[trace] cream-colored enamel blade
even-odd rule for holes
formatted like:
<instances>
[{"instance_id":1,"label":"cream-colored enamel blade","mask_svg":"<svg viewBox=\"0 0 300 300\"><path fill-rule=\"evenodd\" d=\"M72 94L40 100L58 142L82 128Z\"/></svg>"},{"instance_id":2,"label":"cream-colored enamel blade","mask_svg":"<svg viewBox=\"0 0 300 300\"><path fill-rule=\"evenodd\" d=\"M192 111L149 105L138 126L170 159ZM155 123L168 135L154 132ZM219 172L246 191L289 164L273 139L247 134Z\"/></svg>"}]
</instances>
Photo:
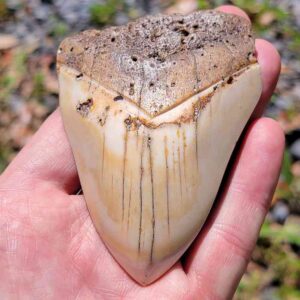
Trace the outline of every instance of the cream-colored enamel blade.
<instances>
[{"instance_id":1,"label":"cream-colored enamel blade","mask_svg":"<svg viewBox=\"0 0 300 300\"><path fill-rule=\"evenodd\" d=\"M260 70L258 64L253 64L227 84L220 83L215 91L209 95L214 89L202 92L169 111L151 119L135 105L98 85L83 76L76 80L76 71L63 66L59 71L60 89L60 103L65 126L74 154L84 194L92 219L99 234L111 253L120 264L135 280L144 285L151 283L169 269L181 256L197 235L206 219L216 196L226 167L234 147L260 96L261 88ZM197 107L197 103L210 96L210 100L200 112L194 110L189 117L190 109Z\"/></svg>"}]
</instances>

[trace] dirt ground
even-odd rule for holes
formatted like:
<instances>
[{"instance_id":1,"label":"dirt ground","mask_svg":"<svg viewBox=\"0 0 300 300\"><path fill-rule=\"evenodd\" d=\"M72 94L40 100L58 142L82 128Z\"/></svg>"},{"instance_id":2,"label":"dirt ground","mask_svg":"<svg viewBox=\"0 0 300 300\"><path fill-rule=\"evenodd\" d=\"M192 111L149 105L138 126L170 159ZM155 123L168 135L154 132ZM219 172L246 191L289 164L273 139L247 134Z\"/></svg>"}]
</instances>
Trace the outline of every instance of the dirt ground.
<instances>
[{"instance_id":1,"label":"dirt ground","mask_svg":"<svg viewBox=\"0 0 300 300\"><path fill-rule=\"evenodd\" d=\"M281 175L271 207L261 231L252 259L235 295L235 299L300 299L300 90L300 0L264 0L258 1L250 0L216 1L197 0L153 1L137 0L110 0L106 1L86 0L81 1L69 0L0 0L0 173L26 143L45 119L58 105L58 85L55 67L56 50L61 40L69 34L91 27L101 28L113 24L120 25L147 13L172 12L188 13L194 10L212 8L222 4L235 4L244 9L250 16L257 37L265 38L274 44L282 56L282 69L279 82L265 115L275 119L280 123L286 135L286 150Z\"/></svg>"}]
</instances>

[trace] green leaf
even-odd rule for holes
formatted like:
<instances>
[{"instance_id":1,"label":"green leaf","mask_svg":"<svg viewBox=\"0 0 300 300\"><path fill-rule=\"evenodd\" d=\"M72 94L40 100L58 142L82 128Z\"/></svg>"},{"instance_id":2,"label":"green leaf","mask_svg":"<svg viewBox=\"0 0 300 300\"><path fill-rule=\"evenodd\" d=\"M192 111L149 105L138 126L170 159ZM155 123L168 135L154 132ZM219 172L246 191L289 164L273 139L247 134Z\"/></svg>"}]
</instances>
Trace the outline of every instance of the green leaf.
<instances>
[{"instance_id":1,"label":"green leaf","mask_svg":"<svg viewBox=\"0 0 300 300\"><path fill-rule=\"evenodd\" d=\"M66 35L68 33L69 29L68 25L65 23L61 21L56 21L58 22L55 22L52 29L50 33L55 37L62 37Z\"/></svg>"},{"instance_id":2,"label":"green leaf","mask_svg":"<svg viewBox=\"0 0 300 300\"><path fill-rule=\"evenodd\" d=\"M43 73L39 72L38 72L34 75L33 82L33 89L32 94L31 96L36 98L37 100L41 101L45 93L45 79Z\"/></svg>"},{"instance_id":3,"label":"green leaf","mask_svg":"<svg viewBox=\"0 0 300 300\"><path fill-rule=\"evenodd\" d=\"M121 0L110 0L103 4L94 4L90 6L90 18L93 23L100 25L104 25L110 23L112 23L117 10L123 3Z\"/></svg>"},{"instance_id":4,"label":"green leaf","mask_svg":"<svg viewBox=\"0 0 300 300\"><path fill-rule=\"evenodd\" d=\"M197 0L198 5L198 9L206 9L210 8L210 3L209 5L208 1L204 0Z\"/></svg>"},{"instance_id":5,"label":"green leaf","mask_svg":"<svg viewBox=\"0 0 300 300\"><path fill-rule=\"evenodd\" d=\"M269 223L265 222L262 227L260 233L260 237L263 238L267 238L274 241L276 243L280 243L285 242L294 244L300 246L300 237L299 226L295 224L287 224L283 226L271 226Z\"/></svg>"}]
</instances>

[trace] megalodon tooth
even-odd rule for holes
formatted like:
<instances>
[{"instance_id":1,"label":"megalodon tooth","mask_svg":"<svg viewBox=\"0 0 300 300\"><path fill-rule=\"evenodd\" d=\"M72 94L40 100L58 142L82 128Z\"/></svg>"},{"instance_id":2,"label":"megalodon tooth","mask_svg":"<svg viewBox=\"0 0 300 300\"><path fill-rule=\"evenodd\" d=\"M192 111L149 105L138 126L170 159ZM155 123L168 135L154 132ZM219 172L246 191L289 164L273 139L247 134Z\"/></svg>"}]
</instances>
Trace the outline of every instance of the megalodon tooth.
<instances>
[{"instance_id":1,"label":"megalodon tooth","mask_svg":"<svg viewBox=\"0 0 300 300\"><path fill-rule=\"evenodd\" d=\"M250 22L238 16L210 10L196 12L189 15L169 15L147 16L124 26L112 27L102 30L88 30L65 39L59 47L57 59L60 89L60 105L65 127L74 155L83 191L92 220L100 236L112 255L131 277L143 285L150 284L167 271L183 254L198 234L208 215L216 196L227 165L236 143L259 99L262 89L260 69L255 56L255 47Z\"/></svg>"}]
</instances>

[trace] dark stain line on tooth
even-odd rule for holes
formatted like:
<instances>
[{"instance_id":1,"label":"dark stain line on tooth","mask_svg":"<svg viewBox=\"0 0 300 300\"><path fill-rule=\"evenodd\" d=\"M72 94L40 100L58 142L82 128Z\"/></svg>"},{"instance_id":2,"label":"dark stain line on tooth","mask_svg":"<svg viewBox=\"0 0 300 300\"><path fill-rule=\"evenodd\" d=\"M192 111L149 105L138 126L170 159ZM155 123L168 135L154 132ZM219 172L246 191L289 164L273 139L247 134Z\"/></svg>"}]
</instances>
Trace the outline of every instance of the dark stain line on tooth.
<instances>
[{"instance_id":1,"label":"dark stain line on tooth","mask_svg":"<svg viewBox=\"0 0 300 300\"><path fill-rule=\"evenodd\" d=\"M197 170L199 171L198 155L198 120L196 120L195 123L195 146L196 156Z\"/></svg>"},{"instance_id":2,"label":"dark stain line on tooth","mask_svg":"<svg viewBox=\"0 0 300 300\"><path fill-rule=\"evenodd\" d=\"M114 176L112 172L111 177L111 195L110 193L111 199L114 199Z\"/></svg>"},{"instance_id":3,"label":"dark stain line on tooth","mask_svg":"<svg viewBox=\"0 0 300 300\"><path fill-rule=\"evenodd\" d=\"M104 174L104 170L105 154L105 132L103 132L103 136L102 149L102 169L101 171L102 175L102 179Z\"/></svg>"},{"instance_id":4,"label":"dark stain line on tooth","mask_svg":"<svg viewBox=\"0 0 300 300\"><path fill-rule=\"evenodd\" d=\"M175 162L175 154L174 143L174 139L172 142L172 150L173 164L173 180L175 181L176 176L175 165L176 165Z\"/></svg>"},{"instance_id":5,"label":"dark stain line on tooth","mask_svg":"<svg viewBox=\"0 0 300 300\"><path fill-rule=\"evenodd\" d=\"M141 127L137 127L136 130L136 146L138 150L138 144L139 140L138 142L139 138L139 128ZM139 120L140 113L140 109L138 109L137 118Z\"/></svg>"},{"instance_id":6,"label":"dark stain line on tooth","mask_svg":"<svg viewBox=\"0 0 300 300\"><path fill-rule=\"evenodd\" d=\"M155 237L155 210L154 195L154 191L153 172L153 161L151 147L151 137L148 136L148 142L147 144L149 152L150 173L151 185L151 191L152 209L152 238L151 242L150 259L150 264L152 264L153 260L153 256Z\"/></svg>"},{"instance_id":7,"label":"dark stain line on tooth","mask_svg":"<svg viewBox=\"0 0 300 300\"><path fill-rule=\"evenodd\" d=\"M169 200L169 174L168 157L167 139L167 136L164 137L165 151L165 155L166 173L166 186L167 204L167 217L168 231L169 236L170 234L170 217Z\"/></svg>"},{"instance_id":8,"label":"dark stain line on tooth","mask_svg":"<svg viewBox=\"0 0 300 300\"><path fill-rule=\"evenodd\" d=\"M143 172L144 172L143 167L143 161L144 143L144 139L142 139L141 153L140 168L140 184L139 188L140 192L140 212L139 229L138 246L138 253L140 253L141 247L141 241L142 225L143 217L142 219L143 209L143 195L142 190Z\"/></svg>"},{"instance_id":9,"label":"dark stain line on tooth","mask_svg":"<svg viewBox=\"0 0 300 300\"><path fill-rule=\"evenodd\" d=\"M128 136L128 132L125 128L124 146L124 150L123 165L123 170L122 187L122 223L124 220L124 213L125 207L124 203L125 193L125 177L126 165L127 147Z\"/></svg>"},{"instance_id":10,"label":"dark stain line on tooth","mask_svg":"<svg viewBox=\"0 0 300 300\"><path fill-rule=\"evenodd\" d=\"M178 164L179 172L180 188L180 196L182 201L182 179L181 166L181 162L180 147L180 134L179 132L177 141L178 143L177 151L178 157Z\"/></svg>"},{"instance_id":11,"label":"dark stain line on tooth","mask_svg":"<svg viewBox=\"0 0 300 300\"><path fill-rule=\"evenodd\" d=\"M187 183L186 185L187 181L186 176L187 176L186 167L186 135L184 129L183 130L182 134L183 138L183 171L184 183L186 196L188 192L187 189Z\"/></svg>"},{"instance_id":12,"label":"dark stain line on tooth","mask_svg":"<svg viewBox=\"0 0 300 300\"><path fill-rule=\"evenodd\" d=\"M172 150L173 166L173 182L177 183L177 177L176 166L175 151L174 139L173 138L172 145ZM179 185L175 184L176 190L176 191L172 192L176 194L174 195L177 195L177 186Z\"/></svg>"},{"instance_id":13,"label":"dark stain line on tooth","mask_svg":"<svg viewBox=\"0 0 300 300\"><path fill-rule=\"evenodd\" d=\"M129 195L128 210L127 225L127 233L129 229L130 214L131 202L132 186L132 173L131 171L130 178L130 188Z\"/></svg>"},{"instance_id":14,"label":"dark stain line on tooth","mask_svg":"<svg viewBox=\"0 0 300 300\"><path fill-rule=\"evenodd\" d=\"M136 146L138 149L138 145L139 133L139 128L137 128L136 131Z\"/></svg>"}]
</instances>

